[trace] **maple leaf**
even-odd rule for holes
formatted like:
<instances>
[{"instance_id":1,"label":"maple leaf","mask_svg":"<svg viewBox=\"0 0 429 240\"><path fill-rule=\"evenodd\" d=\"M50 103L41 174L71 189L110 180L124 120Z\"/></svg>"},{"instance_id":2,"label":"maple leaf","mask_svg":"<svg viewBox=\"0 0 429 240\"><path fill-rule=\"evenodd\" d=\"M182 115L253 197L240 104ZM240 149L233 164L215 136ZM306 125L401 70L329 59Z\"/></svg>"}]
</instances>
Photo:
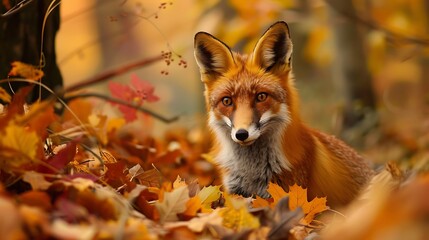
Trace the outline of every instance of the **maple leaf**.
<instances>
[{"instance_id":1,"label":"maple leaf","mask_svg":"<svg viewBox=\"0 0 429 240\"><path fill-rule=\"evenodd\" d=\"M176 179L173 183L173 189L175 189L183 186L187 187L188 186L185 181L186 180L180 179L182 178L178 175Z\"/></svg>"},{"instance_id":2,"label":"maple leaf","mask_svg":"<svg viewBox=\"0 0 429 240\"><path fill-rule=\"evenodd\" d=\"M164 192L163 202L157 202L155 205L157 208L160 215L160 222L163 223L167 221L174 221L178 220L177 214L182 213L186 210L186 203L189 199L189 189L185 186L175 189L171 192Z\"/></svg>"},{"instance_id":3,"label":"maple leaf","mask_svg":"<svg viewBox=\"0 0 429 240\"><path fill-rule=\"evenodd\" d=\"M111 82L107 85L112 95L113 96L122 100L138 105L142 105L145 101L152 102L158 101L160 99L154 93L154 87L149 83L140 79L134 74L130 77L132 78L131 82L132 86L124 85L119 83ZM117 106L124 116L125 119L129 122L133 121L137 119L137 113L136 109L122 105ZM111 104L116 105L115 102Z\"/></svg>"},{"instance_id":4,"label":"maple leaf","mask_svg":"<svg viewBox=\"0 0 429 240\"><path fill-rule=\"evenodd\" d=\"M326 205L326 197L321 198L317 197L312 200L313 201L308 202L307 197L307 189L304 189L296 184L289 187L289 206L290 210L294 210L299 207L301 207L303 212L305 216L303 220L303 224L310 224L313 220L316 214L320 213L328 209Z\"/></svg>"},{"instance_id":5,"label":"maple leaf","mask_svg":"<svg viewBox=\"0 0 429 240\"><path fill-rule=\"evenodd\" d=\"M2 156L1 160L5 162L1 163L12 167L18 167L31 162L35 160L37 152L37 150L41 143L39 138L34 131L30 131L24 127L18 125L13 121L11 121L4 130L4 131L0 140L0 148L4 148L10 150L5 152L6 156Z\"/></svg>"},{"instance_id":6,"label":"maple leaf","mask_svg":"<svg viewBox=\"0 0 429 240\"><path fill-rule=\"evenodd\" d=\"M32 171L26 171L23 175L22 177L23 181L24 181L30 184L33 190L44 190L48 189L51 185L52 183L47 181L42 174Z\"/></svg>"},{"instance_id":7,"label":"maple leaf","mask_svg":"<svg viewBox=\"0 0 429 240\"><path fill-rule=\"evenodd\" d=\"M139 78L136 74L132 74L131 79L131 83L134 89L137 94L143 101L154 102L158 101L159 97L155 95L154 94L154 89L153 85L146 81L139 79Z\"/></svg>"},{"instance_id":8,"label":"maple leaf","mask_svg":"<svg viewBox=\"0 0 429 240\"><path fill-rule=\"evenodd\" d=\"M27 79L36 80L36 81L42 78L44 74L41 70L34 66L29 64L23 63L19 61L15 61L11 63L12 68L9 73L9 76L20 76Z\"/></svg>"},{"instance_id":9,"label":"maple leaf","mask_svg":"<svg viewBox=\"0 0 429 240\"><path fill-rule=\"evenodd\" d=\"M6 90L1 87L0 88L0 100L4 101L6 103L10 103L12 98L11 97L6 91Z\"/></svg>"},{"instance_id":10,"label":"maple leaf","mask_svg":"<svg viewBox=\"0 0 429 240\"><path fill-rule=\"evenodd\" d=\"M270 182L267 190L270 194L273 199L273 204L271 205L272 207L276 205L280 200L282 198L288 196L288 193L285 192L283 188L276 184Z\"/></svg>"}]
</instances>

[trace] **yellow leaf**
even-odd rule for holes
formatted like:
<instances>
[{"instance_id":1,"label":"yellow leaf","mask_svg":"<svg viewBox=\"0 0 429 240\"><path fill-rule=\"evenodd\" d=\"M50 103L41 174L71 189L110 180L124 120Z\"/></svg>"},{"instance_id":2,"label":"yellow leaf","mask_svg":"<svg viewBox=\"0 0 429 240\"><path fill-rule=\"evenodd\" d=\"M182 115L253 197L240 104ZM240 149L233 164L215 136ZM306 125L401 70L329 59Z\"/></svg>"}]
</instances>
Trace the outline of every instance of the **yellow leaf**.
<instances>
[{"instance_id":1,"label":"yellow leaf","mask_svg":"<svg viewBox=\"0 0 429 240\"><path fill-rule=\"evenodd\" d=\"M106 128L106 132L109 133L116 131L122 127L126 124L126 122L124 118L109 118L107 122Z\"/></svg>"},{"instance_id":2,"label":"yellow leaf","mask_svg":"<svg viewBox=\"0 0 429 240\"><path fill-rule=\"evenodd\" d=\"M10 103L11 101L11 97L6 91L6 90L0 87L0 100L5 101L3 102Z\"/></svg>"},{"instance_id":3,"label":"yellow leaf","mask_svg":"<svg viewBox=\"0 0 429 240\"><path fill-rule=\"evenodd\" d=\"M40 140L37 135L34 131L28 131L25 127L17 125L15 122L10 122L4 131L0 140L0 148L3 147L14 151L10 154L6 154L8 155L0 157L1 161L7 161L6 158L8 158L8 162L4 164L14 167L18 167L27 163L34 160L36 156L37 150L40 143Z\"/></svg>"},{"instance_id":4,"label":"yellow leaf","mask_svg":"<svg viewBox=\"0 0 429 240\"><path fill-rule=\"evenodd\" d=\"M222 225L228 228L232 229L236 231L240 231L244 229L254 229L259 228L260 224L258 219L248 212L247 204L245 199L235 199L230 196L225 195L226 207L220 210L220 215L222 218Z\"/></svg>"},{"instance_id":5,"label":"yellow leaf","mask_svg":"<svg viewBox=\"0 0 429 240\"><path fill-rule=\"evenodd\" d=\"M269 186L268 187L268 194L269 192L273 199L274 200L273 205L274 206L277 204L280 199L286 196L288 196L288 193L285 192L283 188L282 188L278 185L270 182Z\"/></svg>"},{"instance_id":6,"label":"yellow leaf","mask_svg":"<svg viewBox=\"0 0 429 240\"><path fill-rule=\"evenodd\" d=\"M214 201L218 200L221 194L220 190L220 186L211 186L207 187L204 187L197 195L201 201L202 207L202 212L211 212L212 210L211 205Z\"/></svg>"},{"instance_id":7,"label":"yellow leaf","mask_svg":"<svg viewBox=\"0 0 429 240\"><path fill-rule=\"evenodd\" d=\"M182 180L180 176L177 176L176 180L173 183L173 189L177 189L177 188L185 186L186 187L188 186L184 180Z\"/></svg>"},{"instance_id":8,"label":"yellow leaf","mask_svg":"<svg viewBox=\"0 0 429 240\"><path fill-rule=\"evenodd\" d=\"M44 74L41 70L36 68L35 66L17 61L15 61L11 63L12 68L9 73L10 76L20 76L24 78L34 80L38 80L42 78Z\"/></svg>"}]
</instances>

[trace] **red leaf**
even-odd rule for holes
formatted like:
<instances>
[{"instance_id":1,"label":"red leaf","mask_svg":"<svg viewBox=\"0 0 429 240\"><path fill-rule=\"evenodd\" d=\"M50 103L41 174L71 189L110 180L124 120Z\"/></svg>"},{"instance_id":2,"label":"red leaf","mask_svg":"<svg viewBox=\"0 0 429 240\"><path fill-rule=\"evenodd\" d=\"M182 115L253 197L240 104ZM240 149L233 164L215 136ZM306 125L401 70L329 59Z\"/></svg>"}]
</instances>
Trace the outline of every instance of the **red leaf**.
<instances>
[{"instance_id":1,"label":"red leaf","mask_svg":"<svg viewBox=\"0 0 429 240\"><path fill-rule=\"evenodd\" d=\"M62 170L67 164L73 160L76 154L76 143L73 141L67 144L65 148L61 149L57 154L51 157L47 160L47 163L54 168L58 170ZM52 169L45 166L41 166L40 172L47 173L55 173Z\"/></svg>"},{"instance_id":2,"label":"red leaf","mask_svg":"<svg viewBox=\"0 0 429 240\"><path fill-rule=\"evenodd\" d=\"M154 86L148 82L140 79L136 74L133 74L131 77L131 83L135 90L137 95L144 101L153 102L155 102L159 100L159 97L155 95L154 94Z\"/></svg>"}]
</instances>

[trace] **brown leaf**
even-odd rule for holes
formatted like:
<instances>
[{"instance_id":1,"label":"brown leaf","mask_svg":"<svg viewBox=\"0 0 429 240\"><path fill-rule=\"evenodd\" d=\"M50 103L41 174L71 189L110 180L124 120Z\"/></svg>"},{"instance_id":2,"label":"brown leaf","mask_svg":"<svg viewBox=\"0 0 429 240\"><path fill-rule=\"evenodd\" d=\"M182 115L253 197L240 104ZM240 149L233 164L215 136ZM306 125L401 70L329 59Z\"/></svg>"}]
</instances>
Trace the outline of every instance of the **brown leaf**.
<instances>
[{"instance_id":1,"label":"brown leaf","mask_svg":"<svg viewBox=\"0 0 429 240\"><path fill-rule=\"evenodd\" d=\"M321 198L317 197L312 200L313 201L308 202L307 197L307 189L304 189L296 184L289 187L289 206L290 210L294 210L299 207L301 207L305 216L303 220L303 224L310 224L313 220L316 214L320 213L328 209L326 205L326 197Z\"/></svg>"}]
</instances>

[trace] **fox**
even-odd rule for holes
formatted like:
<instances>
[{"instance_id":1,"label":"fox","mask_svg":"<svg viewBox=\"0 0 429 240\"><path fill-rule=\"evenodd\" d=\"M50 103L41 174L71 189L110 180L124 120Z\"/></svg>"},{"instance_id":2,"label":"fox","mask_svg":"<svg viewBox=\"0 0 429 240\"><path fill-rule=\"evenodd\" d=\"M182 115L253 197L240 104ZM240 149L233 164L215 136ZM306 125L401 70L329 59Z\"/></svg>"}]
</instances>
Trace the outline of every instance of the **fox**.
<instances>
[{"instance_id":1,"label":"fox","mask_svg":"<svg viewBox=\"0 0 429 240\"><path fill-rule=\"evenodd\" d=\"M353 149L337 138L314 129L307 126L300 116L298 92L295 87L291 64L293 47L288 25L282 20L271 25L257 42L251 54L242 54L232 51L228 45L206 32L197 32L194 38L194 53L204 87L204 95L208 117L208 125L213 137L213 146L211 152L220 169L223 185L228 192L248 197L257 195L264 198L271 197L267 190L270 182L276 183L286 191L295 183L307 189L309 198L320 197L327 197L327 201L330 206L345 206L358 196L359 192L364 188L374 173L368 162Z\"/></svg>"}]
</instances>

